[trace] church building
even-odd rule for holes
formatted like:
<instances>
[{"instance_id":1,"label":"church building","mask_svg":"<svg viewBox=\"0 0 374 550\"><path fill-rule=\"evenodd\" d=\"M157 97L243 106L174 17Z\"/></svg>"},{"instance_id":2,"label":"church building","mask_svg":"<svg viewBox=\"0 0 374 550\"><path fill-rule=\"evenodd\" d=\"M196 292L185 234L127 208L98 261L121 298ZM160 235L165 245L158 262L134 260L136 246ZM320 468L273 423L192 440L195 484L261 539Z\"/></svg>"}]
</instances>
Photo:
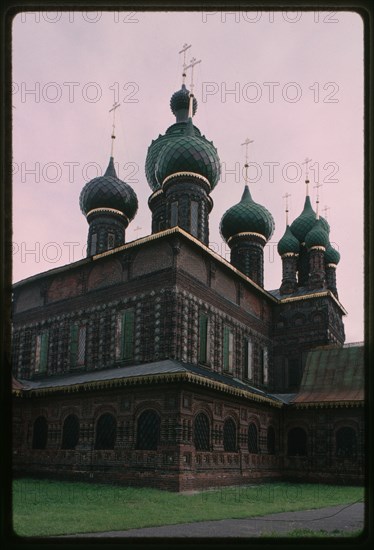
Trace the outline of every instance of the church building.
<instances>
[{"instance_id":1,"label":"church building","mask_svg":"<svg viewBox=\"0 0 374 550\"><path fill-rule=\"evenodd\" d=\"M105 174L88 182L80 193L80 207L88 223L87 258L22 280L13 287L13 464L15 476L51 477L154 487L175 491L244 484L272 479L362 484L364 475L364 345L345 345L343 318L346 312L339 299L336 274L340 256L330 243L330 224L311 205L306 178L306 197L299 216L286 227L277 249L282 261L282 277L276 290L264 289L264 248L274 232L274 218L250 187L247 158L241 200L223 213L219 231L231 250L230 262L209 248L209 215L213 207L211 193L220 180L220 160L216 148L194 123L198 104L193 92L193 63L190 89L186 88L184 70L182 87L171 96L170 107L176 121L149 145L145 166L146 179L152 191L148 202L152 217L151 235L127 243L126 229L136 215L138 203L135 191L117 176L112 152Z\"/></svg>"}]
</instances>

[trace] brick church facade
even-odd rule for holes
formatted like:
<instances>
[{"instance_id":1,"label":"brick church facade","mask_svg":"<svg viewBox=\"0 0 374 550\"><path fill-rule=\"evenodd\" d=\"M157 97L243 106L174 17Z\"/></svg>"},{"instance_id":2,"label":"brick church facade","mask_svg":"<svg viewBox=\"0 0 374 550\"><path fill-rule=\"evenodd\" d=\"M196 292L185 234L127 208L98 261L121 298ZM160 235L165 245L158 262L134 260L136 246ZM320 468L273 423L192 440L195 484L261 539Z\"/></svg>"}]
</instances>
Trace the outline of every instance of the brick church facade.
<instances>
[{"instance_id":1,"label":"brick church facade","mask_svg":"<svg viewBox=\"0 0 374 550\"><path fill-rule=\"evenodd\" d=\"M87 258L15 283L13 291L13 460L15 475L44 476L114 482L179 491L273 479L358 483L364 480L364 348L360 345L344 345L343 308L338 296L335 274L340 255L329 242L329 223L314 211L307 193L303 211L287 228L277 247L282 259L283 273L279 290L266 291L263 284L264 247L275 229L270 211L254 201L246 181L241 201L227 210L221 221L221 233L231 249L230 263L209 248L209 214L213 206L210 194L219 180L220 164L217 150L192 122L198 103L183 85L170 99L176 122L150 144L146 161L146 177L152 191L148 204L152 213L152 234L126 243L126 228L137 212L137 196L131 187L117 178L112 156L105 174L87 183L80 194L80 207L89 224Z\"/></svg>"}]
</instances>

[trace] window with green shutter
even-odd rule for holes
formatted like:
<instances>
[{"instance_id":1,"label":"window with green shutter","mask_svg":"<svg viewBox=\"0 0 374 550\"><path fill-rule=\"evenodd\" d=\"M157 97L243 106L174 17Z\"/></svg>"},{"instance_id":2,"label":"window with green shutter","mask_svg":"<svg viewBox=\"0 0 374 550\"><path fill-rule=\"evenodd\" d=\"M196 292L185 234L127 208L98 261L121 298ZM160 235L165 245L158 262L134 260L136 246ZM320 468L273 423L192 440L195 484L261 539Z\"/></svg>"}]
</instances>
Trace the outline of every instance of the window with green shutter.
<instances>
[{"instance_id":1,"label":"window with green shutter","mask_svg":"<svg viewBox=\"0 0 374 550\"><path fill-rule=\"evenodd\" d=\"M73 367L77 365L77 361L78 343L79 328L77 324L73 324L70 329L70 365Z\"/></svg>"},{"instance_id":2,"label":"window with green shutter","mask_svg":"<svg viewBox=\"0 0 374 550\"><path fill-rule=\"evenodd\" d=\"M203 363L207 363L208 355L208 317L205 313L201 313L199 317L199 362Z\"/></svg>"},{"instance_id":3,"label":"window with green shutter","mask_svg":"<svg viewBox=\"0 0 374 550\"><path fill-rule=\"evenodd\" d=\"M121 358L124 360L132 360L134 353L134 309L130 309L123 312L122 317L122 327L121 334L122 332L122 337Z\"/></svg>"},{"instance_id":4,"label":"window with green shutter","mask_svg":"<svg viewBox=\"0 0 374 550\"><path fill-rule=\"evenodd\" d=\"M70 363L71 367L81 366L85 364L86 340L86 325L72 324L70 331Z\"/></svg>"},{"instance_id":5,"label":"window with green shutter","mask_svg":"<svg viewBox=\"0 0 374 550\"><path fill-rule=\"evenodd\" d=\"M46 372L47 368L48 360L48 331L45 331L40 334L38 334L36 338L35 357L35 373L38 374Z\"/></svg>"},{"instance_id":6,"label":"window with green shutter","mask_svg":"<svg viewBox=\"0 0 374 550\"><path fill-rule=\"evenodd\" d=\"M244 377L250 380L254 379L253 378L253 360L252 343L249 339L245 339L244 342Z\"/></svg>"},{"instance_id":7,"label":"window with green shutter","mask_svg":"<svg viewBox=\"0 0 374 550\"><path fill-rule=\"evenodd\" d=\"M224 328L223 341L223 367L224 371L228 372L232 372L233 366L233 332L229 327L225 326Z\"/></svg>"}]
</instances>

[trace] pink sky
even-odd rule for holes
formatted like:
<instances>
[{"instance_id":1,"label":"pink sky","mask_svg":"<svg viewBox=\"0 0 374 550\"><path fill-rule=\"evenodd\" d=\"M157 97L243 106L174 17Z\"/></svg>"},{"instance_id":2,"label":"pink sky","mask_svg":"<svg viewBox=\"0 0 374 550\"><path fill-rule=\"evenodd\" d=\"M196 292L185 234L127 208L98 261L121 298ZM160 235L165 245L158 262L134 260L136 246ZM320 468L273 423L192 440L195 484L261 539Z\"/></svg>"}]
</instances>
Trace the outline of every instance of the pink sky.
<instances>
[{"instance_id":1,"label":"pink sky","mask_svg":"<svg viewBox=\"0 0 374 550\"><path fill-rule=\"evenodd\" d=\"M300 173L305 156L311 157L311 198L315 205L316 184L320 182L320 206L330 206L327 215L331 228L330 238L342 255L337 274L339 297L348 314L345 320L347 342L363 340L363 26L359 15L347 12L238 12L236 16L222 13L148 13L65 12L18 15L13 22L13 153L14 169L13 192L13 276L16 281L84 257L88 226L79 209L79 194L85 182L105 170L110 154L111 117L108 112L115 100L121 103L117 118L117 136L114 154L119 176L132 185L138 195L139 212L127 231L127 242L150 233L151 217L147 202L150 192L144 173L144 163L149 143L175 121L169 107L170 96L181 86L181 57L177 54L185 42L192 44L188 58L202 59L195 72L195 94L199 104L194 123L217 147L222 164L222 178L212 194L214 206L210 219L211 247L229 259L228 250L217 229L223 213L240 199L244 184L240 171L244 158L241 144L247 136L255 141L250 149L250 187L254 199L268 208L275 218L276 230L265 251L265 289L279 288L281 279L281 262L275 246L285 230L284 195L290 192L290 222L302 211L305 195L304 175Z\"/></svg>"}]
</instances>

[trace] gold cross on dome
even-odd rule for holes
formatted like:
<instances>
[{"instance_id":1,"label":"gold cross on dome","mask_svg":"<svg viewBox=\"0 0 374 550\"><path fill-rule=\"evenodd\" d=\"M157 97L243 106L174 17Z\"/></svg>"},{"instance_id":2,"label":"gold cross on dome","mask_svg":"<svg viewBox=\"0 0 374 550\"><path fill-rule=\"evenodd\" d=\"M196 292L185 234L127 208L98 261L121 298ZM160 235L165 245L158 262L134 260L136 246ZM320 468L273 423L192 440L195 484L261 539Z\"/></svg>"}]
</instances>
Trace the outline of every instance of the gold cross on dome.
<instances>
[{"instance_id":1,"label":"gold cross on dome","mask_svg":"<svg viewBox=\"0 0 374 550\"><path fill-rule=\"evenodd\" d=\"M190 67L191 69L191 78L190 91L191 95L193 94L194 82L193 83L194 71L194 67L201 62L201 58L200 60L196 60L196 59L194 56L191 60L189 65L185 67L185 71L187 71Z\"/></svg>"},{"instance_id":2,"label":"gold cross on dome","mask_svg":"<svg viewBox=\"0 0 374 550\"><path fill-rule=\"evenodd\" d=\"M291 193L290 195L287 191L286 194L282 197L283 199L284 197L286 205L285 203L286 209L285 207L286 219L286 226L288 226L288 222L289 222L288 218L289 210L288 198L291 197Z\"/></svg>"},{"instance_id":3,"label":"gold cross on dome","mask_svg":"<svg viewBox=\"0 0 374 550\"><path fill-rule=\"evenodd\" d=\"M319 188L322 187L323 184L322 183L318 183L313 187L317 189L316 204L316 211L317 219L319 219Z\"/></svg>"},{"instance_id":4,"label":"gold cross on dome","mask_svg":"<svg viewBox=\"0 0 374 550\"><path fill-rule=\"evenodd\" d=\"M182 84L185 84L186 72L186 54L187 50L191 47L191 43L189 46L186 42L178 53L181 54L183 53L183 67L182 80Z\"/></svg>"},{"instance_id":5,"label":"gold cross on dome","mask_svg":"<svg viewBox=\"0 0 374 550\"><path fill-rule=\"evenodd\" d=\"M245 146L245 162L244 166L245 170L245 174L244 178L246 183L249 181L248 174L248 167L249 169L248 160L249 155L248 152L248 148L249 144L253 143L255 141L248 138L246 138L246 139L241 145L241 146Z\"/></svg>"},{"instance_id":6,"label":"gold cross on dome","mask_svg":"<svg viewBox=\"0 0 374 550\"><path fill-rule=\"evenodd\" d=\"M328 210L332 209L329 206L325 205L322 211L324 212L324 216L327 222L327 214Z\"/></svg>"},{"instance_id":7,"label":"gold cross on dome","mask_svg":"<svg viewBox=\"0 0 374 550\"><path fill-rule=\"evenodd\" d=\"M303 163L301 164L305 164L306 167L305 172L306 193L306 196L310 195L309 194L309 181L308 172L309 166L308 166L312 159L306 157Z\"/></svg>"},{"instance_id":8,"label":"gold cross on dome","mask_svg":"<svg viewBox=\"0 0 374 550\"><path fill-rule=\"evenodd\" d=\"M112 132L111 137L111 157L113 157L114 143L114 139L116 138L115 133L115 119L116 109L120 107L120 103L117 103L115 102L109 112L113 112Z\"/></svg>"}]
</instances>

